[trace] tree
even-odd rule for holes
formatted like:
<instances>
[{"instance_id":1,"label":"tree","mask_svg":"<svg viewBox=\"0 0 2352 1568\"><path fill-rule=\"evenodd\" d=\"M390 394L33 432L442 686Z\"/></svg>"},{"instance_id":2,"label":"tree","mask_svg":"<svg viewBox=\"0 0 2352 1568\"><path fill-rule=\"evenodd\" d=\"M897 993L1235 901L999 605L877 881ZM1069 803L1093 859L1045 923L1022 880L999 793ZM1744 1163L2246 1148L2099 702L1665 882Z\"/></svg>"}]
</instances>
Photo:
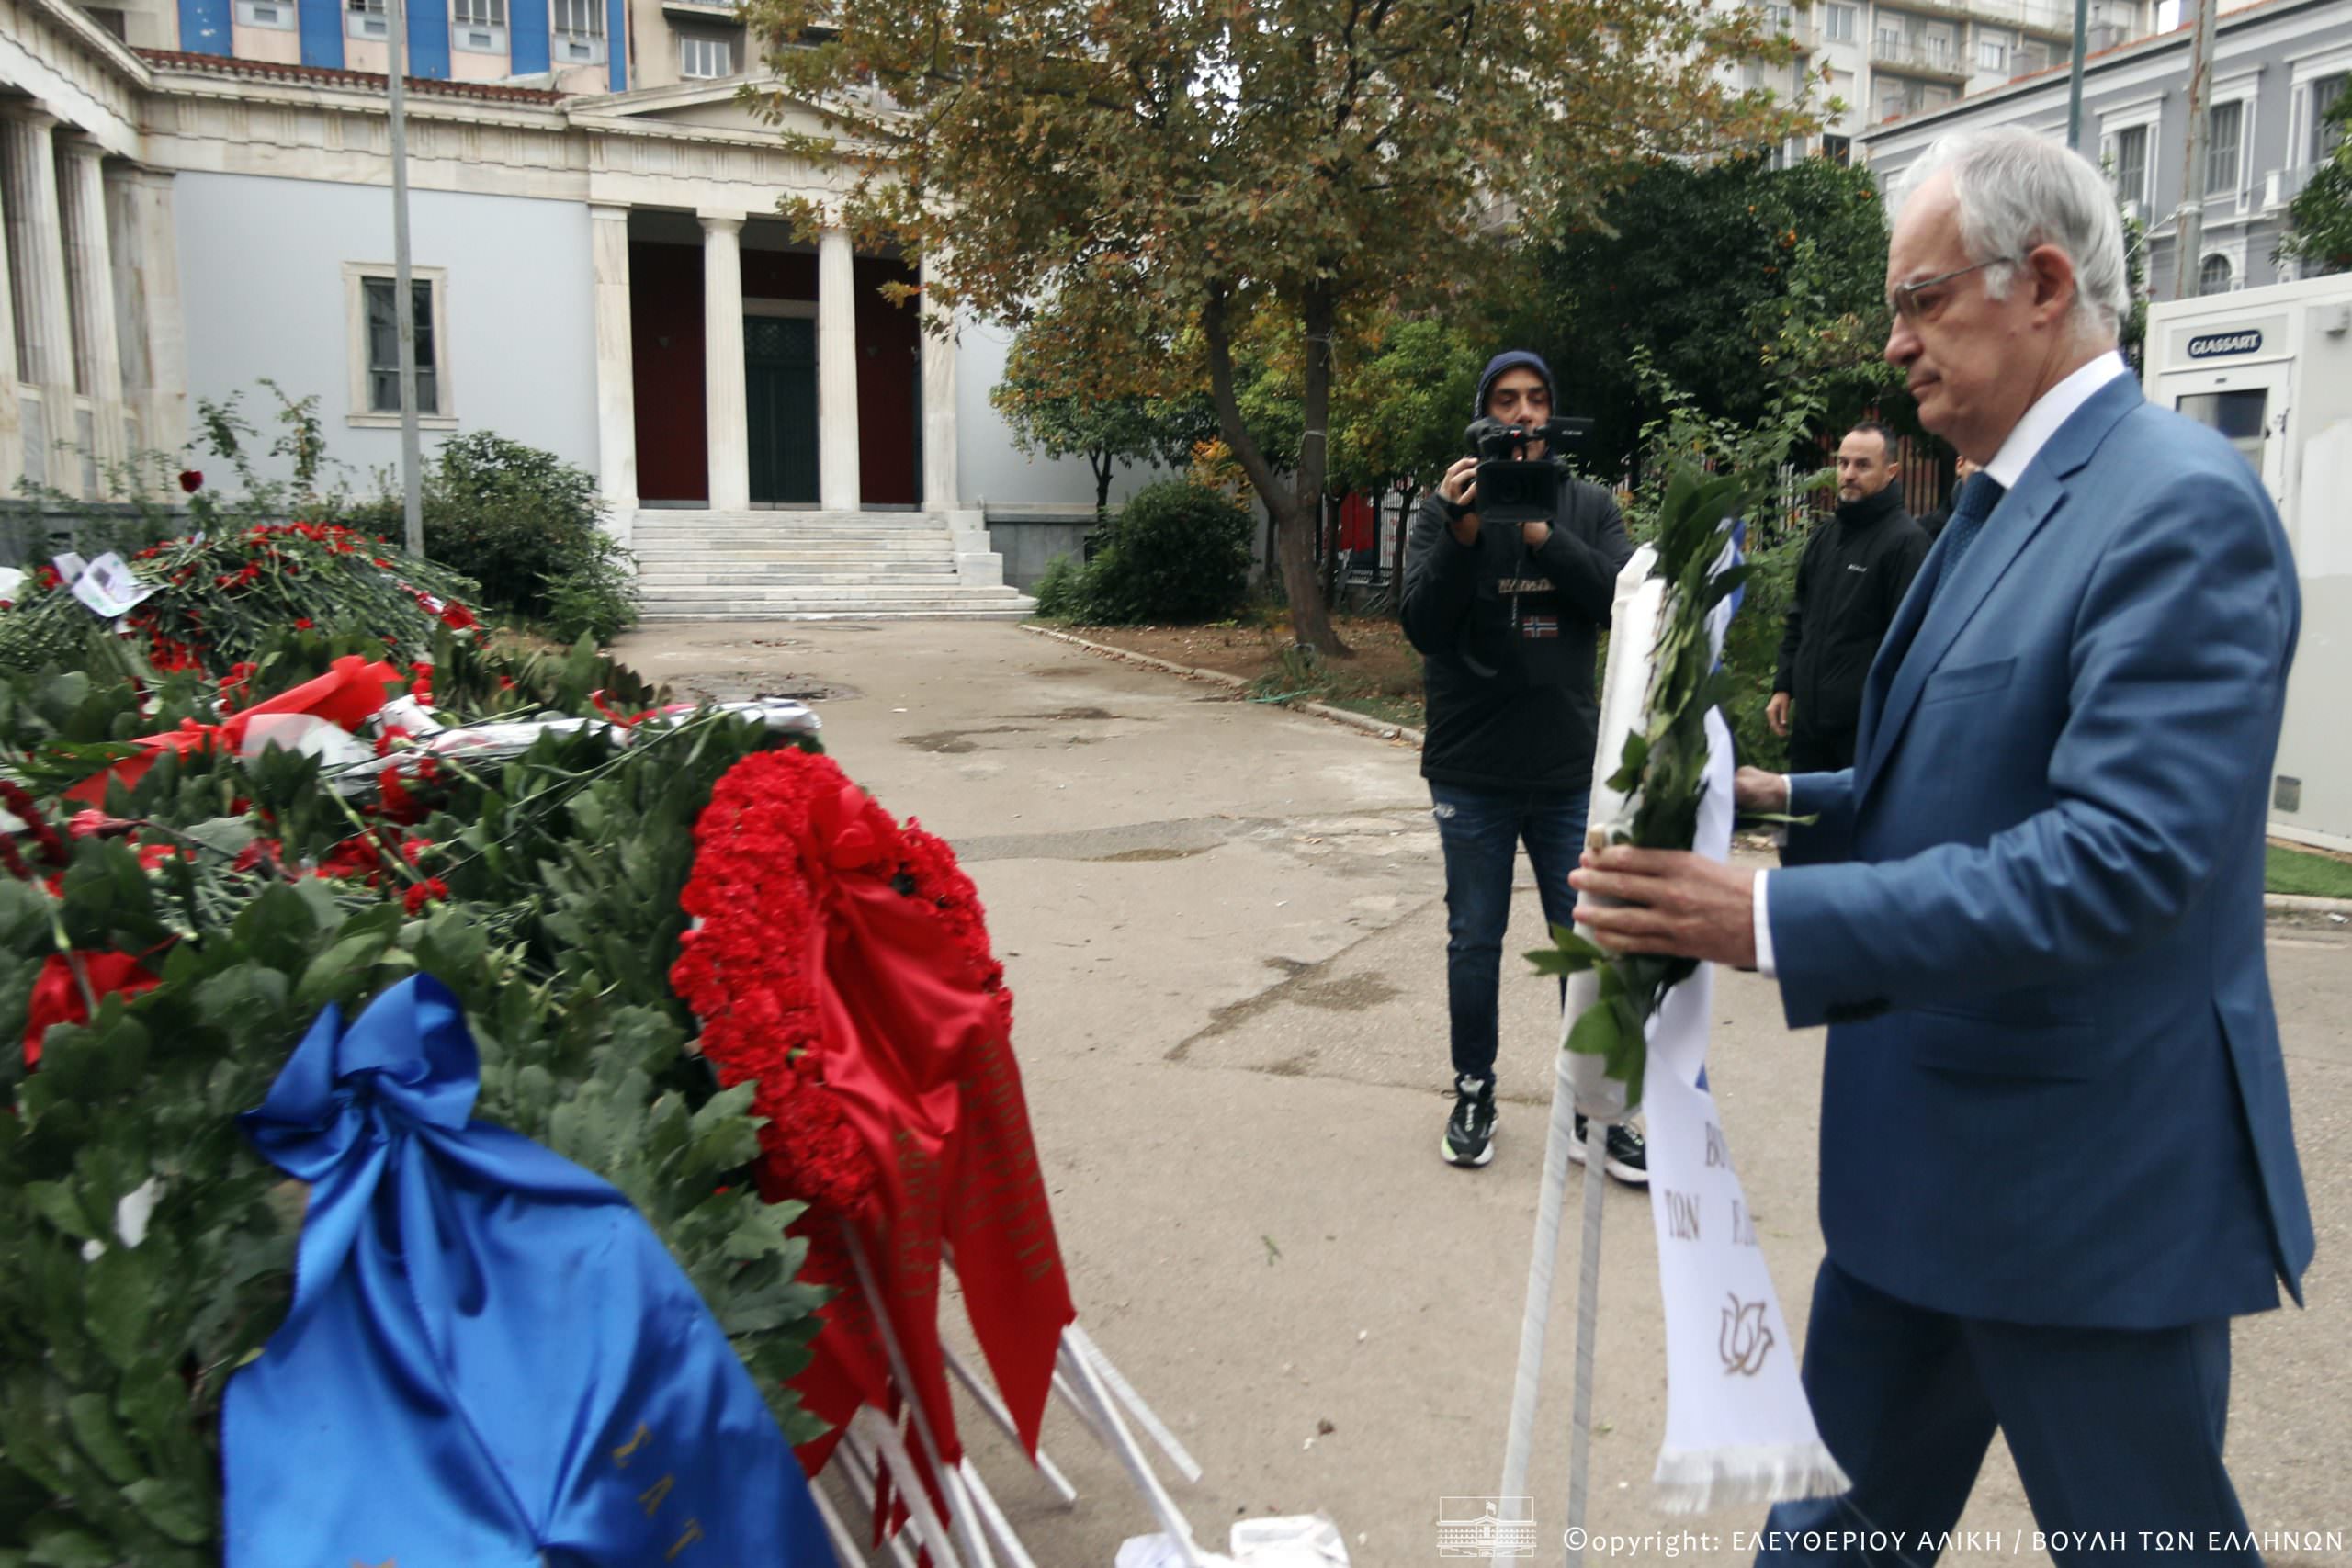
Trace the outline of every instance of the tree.
<instances>
[{"instance_id":1,"label":"tree","mask_svg":"<svg viewBox=\"0 0 2352 1568\"><path fill-rule=\"evenodd\" d=\"M2324 123L2332 128L2336 142L2331 154L2289 207L2289 229L2277 248L2276 257L2295 258L2314 273L2324 274L2352 269L2352 91L2339 91L2324 115Z\"/></svg>"},{"instance_id":2,"label":"tree","mask_svg":"<svg viewBox=\"0 0 2352 1568\"><path fill-rule=\"evenodd\" d=\"M1559 411L1596 419L1586 459L1611 477L1640 461L1643 429L1666 411L1633 367L1642 355L1695 400L1695 412L1744 424L1759 423L1785 387L1799 382L1820 395L1826 421L1852 420L1871 408L1907 422L1909 404L1897 378L1883 361L1887 220L1871 173L1815 157L1775 171L1759 159L1740 157L1701 166L1668 162L1647 168L1589 216L1571 215L1541 257L1538 303L1523 314L1523 335L1546 355L1559 380Z\"/></svg>"},{"instance_id":3,"label":"tree","mask_svg":"<svg viewBox=\"0 0 2352 1568\"><path fill-rule=\"evenodd\" d=\"M1331 477L1334 488L1376 495L1392 487L1398 491L1407 520L1420 488L1464 452L1463 435L1472 415L1481 362L1479 351L1460 330L1432 318L1401 319L1388 318L1374 352L1339 378L1334 395ZM1401 574L1405 527L1397 534L1396 570Z\"/></svg>"},{"instance_id":4,"label":"tree","mask_svg":"<svg viewBox=\"0 0 2352 1568\"><path fill-rule=\"evenodd\" d=\"M1309 539L1327 477L1335 343L1366 304L1418 310L1502 283L1514 259L1495 234L1524 214L1584 209L1643 158L1718 152L1791 135L1805 117L1765 93L1730 89L1717 68L1732 59L1793 57L1763 32L1760 10L1708 11L1667 0L747 0L745 10L776 77L764 100L779 123L791 105L814 107L827 132L786 138L798 150L837 164L843 138L858 153L834 207L865 234L922 256L933 303L1016 320L1047 299L1069 319L1093 310L1131 317L1136 303L1197 326L1222 435L1275 519L1276 552L1300 642L1342 652L1314 581ZM1286 322L1302 343L1301 454L1286 485L1248 428L1237 398L1233 344L1260 314ZM806 201L789 208L805 224L818 210Z\"/></svg>"},{"instance_id":5,"label":"tree","mask_svg":"<svg viewBox=\"0 0 2352 1568\"><path fill-rule=\"evenodd\" d=\"M1104 519L1114 468L1146 462L1176 470L1187 466L1193 446L1216 427L1204 394L1169 373L1170 354L1137 355L1135 345L1149 334L1133 330L1112 344L1088 340L1051 309L1032 317L1014 339L1003 378L990 394L992 405L1003 415L1021 451L1052 458L1082 455L1094 473L1097 520Z\"/></svg>"}]
</instances>

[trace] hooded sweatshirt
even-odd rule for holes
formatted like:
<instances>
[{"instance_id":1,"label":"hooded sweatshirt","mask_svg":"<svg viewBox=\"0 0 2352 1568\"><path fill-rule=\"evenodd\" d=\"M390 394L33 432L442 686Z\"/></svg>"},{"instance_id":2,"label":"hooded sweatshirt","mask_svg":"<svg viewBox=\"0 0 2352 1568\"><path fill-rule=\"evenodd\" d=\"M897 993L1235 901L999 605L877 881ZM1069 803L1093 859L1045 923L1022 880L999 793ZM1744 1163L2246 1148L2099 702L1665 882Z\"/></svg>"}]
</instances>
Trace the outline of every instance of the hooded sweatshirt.
<instances>
[{"instance_id":1,"label":"hooded sweatshirt","mask_svg":"<svg viewBox=\"0 0 2352 1568\"><path fill-rule=\"evenodd\" d=\"M1515 525L1483 526L1470 546L1457 540L1434 492L1422 502L1408 535L1402 618L1408 637L1423 655L1427 726L1420 773L1434 782L1501 791L1578 791L1589 787L1597 722L1594 675L1598 632L1608 624L1616 576L1634 550L1611 494L1597 485L1572 479L1564 484L1547 540L1531 551ZM1554 384L1543 359L1522 351L1496 355L1481 378L1472 417L1483 416L1492 384L1505 370L1525 365Z\"/></svg>"}]
</instances>

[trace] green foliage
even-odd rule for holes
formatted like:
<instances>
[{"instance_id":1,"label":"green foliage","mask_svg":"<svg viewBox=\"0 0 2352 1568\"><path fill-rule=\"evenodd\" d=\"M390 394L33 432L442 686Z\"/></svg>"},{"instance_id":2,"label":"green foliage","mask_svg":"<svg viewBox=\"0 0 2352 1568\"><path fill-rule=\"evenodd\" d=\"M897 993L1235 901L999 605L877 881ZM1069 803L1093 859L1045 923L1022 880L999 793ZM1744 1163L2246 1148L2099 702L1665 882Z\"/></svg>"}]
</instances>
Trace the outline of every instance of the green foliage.
<instances>
[{"instance_id":1,"label":"green foliage","mask_svg":"<svg viewBox=\"0 0 2352 1568\"><path fill-rule=\"evenodd\" d=\"M2339 91L2324 118L2337 139L2335 150L2289 207L2287 230L2277 245L2276 256L2297 259L2313 276L2352 270L2352 92Z\"/></svg>"},{"instance_id":2,"label":"green foliage","mask_svg":"<svg viewBox=\"0 0 2352 1568\"><path fill-rule=\"evenodd\" d=\"M633 559L601 526L602 507L592 475L551 454L482 430L452 436L441 446L423 479L423 515L427 557L478 581L486 606L546 626L563 642L586 635L605 642L636 620ZM387 495L356 510L355 520L386 532L398 532L403 523L400 500Z\"/></svg>"},{"instance_id":3,"label":"green foliage","mask_svg":"<svg viewBox=\"0 0 2352 1568\"><path fill-rule=\"evenodd\" d=\"M1065 554L1054 558L1048 564L1046 570L1032 592L1040 618L1074 622L1083 619L1085 574L1083 567L1072 557Z\"/></svg>"},{"instance_id":4,"label":"green foliage","mask_svg":"<svg viewBox=\"0 0 2352 1568\"><path fill-rule=\"evenodd\" d=\"M1091 625L1205 622L1230 617L1245 600L1250 556L1250 513L1215 490L1186 480L1168 480L1148 487L1130 499L1111 525L1109 539L1090 563L1078 568L1065 556L1051 564L1035 594L1041 615Z\"/></svg>"},{"instance_id":5,"label":"green foliage","mask_svg":"<svg viewBox=\"0 0 2352 1568\"><path fill-rule=\"evenodd\" d=\"M1695 396L1672 383L1643 353L1637 353L1632 371L1645 400L1662 412L1641 430L1644 478L1623 508L1629 529L1637 541L1657 538L1671 487L1686 469L1738 477L1737 504L1747 523L1745 597L1726 634L1721 701L1741 760L1769 769L1785 765L1786 742L1772 732L1763 715L1772 692L1784 617L1793 597L1795 572L1813 524L1805 498L1834 484L1835 476L1807 435L1822 420L1823 396L1812 387L1782 384L1760 420L1751 424L1706 413Z\"/></svg>"},{"instance_id":6,"label":"green foliage","mask_svg":"<svg viewBox=\"0 0 2352 1568\"><path fill-rule=\"evenodd\" d=\"M1744 425L1763 422L1784 389L1799 385L1818 395L1826 419L1849 422L1872 405L1900 424L1911 416L1900 380L1883 361L1887 220L1870 171L1815 158L1776 171L1748 157L1700 165L1673 160L1653 164L1590 214L1572 213L1539 257L1541 284L1519 333L1547 356L1558 378L1558 411L1597 421L1586 457L1600 472L1614 474L1643 459L1642 431L1666 409L1634 367L1642 355L1703 414Z\"/></svg>"},{"instance_id":7,"label":"green foliage","mask_svg":"<svg viewBox=\"0 0 2352 1568\"><path fill-rule=\"evenodd\" d=\"M259 1102L288 1052L328 1000L353 1009L409 973L432 972L460 996L482 1053L479 1118L515 1129L612 1181L637 1205L702 1292L796 1441L816 1430L780 1382L805 1363L820 1293L794 1280L805 1250L739 1174L757 1146L747 1089L718 1094L665 977L686 919L677 899L693 858L692 824L720 773L774 739L755 726L706 713L616 749L594 732L549 739L503 763L444 764L435 782L412 781L411 826L322 787L316 761L281 751L165 759L108 802L118 824L62 845L55 890L0 874L0 1562L198 1565L220 1559L219 1404L227 1379L265 1343L288 1303L302 1192L254 1156L231 1119ZM71 772L116 754L104 742L209 714L216 690L194 671L149 688L54 669L0 673L0 767L49 793ZM447 634L435 651L445 689L588 712L587 690L642 703L644 684L582 647L563 657L517 658ZM66 954L130 954L162 983L135 998L106 995L87 1021L53 1024L29 1073L17 1050L36 979ZM262 649L254 695L304 679L337 650L322 633L288 634ZM143 1238L130 1246L116 1228L121 1200L153 1179L160 1195Z\"/></svg>"},{"instance_id":8,"label":"green foliage","mask_svg":"<svg viewBox=\"0 0 2352 1568\"><path fill-rule=\"evenodd\" d=\"M1334 393L1331 477L1332 489L1376 494L1395 483L1415 481L1433 485L1445 468L1460 456L1485 357L1476 330L1457 321L1389 318L1372 353L1350 367Z\"/></svg>"},{"instance_id":9,"label":"green foliage","mask_svg":"<svg viewBox=\"0 0 2352 1568\"><path fill-rule=\"evenodd\" d=\"M1627 815L1605 827L1611 842L1687 851L1693 843L1709 755L1704 717L1721 698L1725 677L1716 669L1706 622L1712 610L1743 582L1746 568L1713 570L1724 544L1723 523L1754 498L1755 481L1738 475L1710 477L1694 464L1677 465L1654 515L1655 575L1668 584L1659 619L1643 726L1628 736L1610 788L1627 798ZM1528 954L1540 973L1560 976L1597 969L1599 998L1571 1025L1565 1048L1604 1056L1606 1076L1626 1084L1629 1109L1641 1103L1645 1061L1645 1026L1669 989L1695 970L1695 961L1656 955L1611 953L1556 926L1554 947Z\"/></svg>"},{"instance_id":10,"label":"green foliage","mask_svg":"<svg viewBox=\"0 0 2352 1568\"><path fill-rule=\"evenodd\" d=\"M990 393L991 403L1005 419L1019 450L1049 458L1084 457L1094 474L1097 518L1107 517L1109 488L1115 468L1145 463L1181 471L1189 464L1195 444L1213 435L1216 423L1204 393L1188 386L1171 368L1172 346L1149 322L1107 320L1087 311L1048 309L1028 319L1015 336L1002 378Z\"/></svg>"},{"instance_id":11,"label":"green foliage","mask_svg":"<svg viewBox=\"0 0 2352 1568\"><path fill-rule=\"evenodd\" d=\"M415 657L431 646L441 626L472 627L472 582L435 564L409 558L383 539L334 523L272 524L229 529L216 516L213 528L164 541L134 553L130 564L139 581L155 590L122 620L130 641L154 671L199 667L220 671L254 657L264 645L291 627L315 627L329 636L362 638L373 656ZM89 656L120 671L119 640L44 565L28 581L23 601L0 617L0 667L22 669Z\"/></svg>"}]
</instances>

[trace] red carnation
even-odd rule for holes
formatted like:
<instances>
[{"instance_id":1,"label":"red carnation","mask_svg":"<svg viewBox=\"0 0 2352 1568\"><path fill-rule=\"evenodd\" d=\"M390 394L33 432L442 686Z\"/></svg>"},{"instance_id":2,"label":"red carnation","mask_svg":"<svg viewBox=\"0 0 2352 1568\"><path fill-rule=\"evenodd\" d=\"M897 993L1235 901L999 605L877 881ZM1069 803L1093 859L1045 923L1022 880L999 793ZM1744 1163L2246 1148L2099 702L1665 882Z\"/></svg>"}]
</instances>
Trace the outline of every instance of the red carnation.
<instances>
[{"instance_id":1,"label":"red carnation","mask_svg":"<svg viewBox=\"0 0 2352 1568\"><path fill-rule=\"evenodd\" d=\"M193 493L202 487L205 478L199 470L182 470L178 476L178 483L185 493Z\"/></svg>"},{"instance_id":2,"label":"red carnation","mask_svg":"<svg viewBox=\"0 0 2352 1568\"><path fill-rule=\"evenodd\" d=\"M93 1017L83 987L85 980L89 994L100 998L117 992L131 998L153 988L161 982L129 955L117 953L78 952L70 955L52 953L45 962L29 1000L23 1050L28 1067L38 1066L43 1042L51 1026L61 1023L82 1024Z\"/></svg>"},{"instance_id":3,"label":"red carnation","mask_svg":"<svg viewBox=\"0 0 2352 1568\"><path fill-rule=\"evenodd\" d=\"M445 880L435 876L420 884L409 886L403 896L404 911L411 917L418 915L428 902L447 900L449 891Z\"/></svg>"}]
</instances>

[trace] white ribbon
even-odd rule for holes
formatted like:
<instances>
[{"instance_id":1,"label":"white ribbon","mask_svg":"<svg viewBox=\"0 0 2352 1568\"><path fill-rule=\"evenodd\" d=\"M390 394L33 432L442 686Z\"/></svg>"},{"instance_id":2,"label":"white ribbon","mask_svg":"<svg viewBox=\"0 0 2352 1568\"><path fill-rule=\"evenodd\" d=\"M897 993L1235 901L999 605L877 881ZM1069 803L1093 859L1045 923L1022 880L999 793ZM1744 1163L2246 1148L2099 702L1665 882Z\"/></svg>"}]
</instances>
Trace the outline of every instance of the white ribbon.
<instances>
[{"instance_id":1,"label":"white ribbon","mask_svg":"<svg viewBox=\"0 0 2352 1568\"><path fill-rule=\"evenodd\" d=\"M1671 1512L1695 1512L1732 1503L1766 1503L1842 1493L1850 1484L1821 1439L1799 1376L1797 1357L1711 1093L1700 1084L1707 1050L1715 966L1705 964L1670 991L1648 1026L1644 1104L1648 1128L1649 1188L1666 1318L1668 1392L1667 1430L1654 1475L1662 1506ZM1720 713L1708 714L1709 761L1693 850L1717 862L1727 861L1733 814L1733 746Z\"/></svg>"}]
</instances>

